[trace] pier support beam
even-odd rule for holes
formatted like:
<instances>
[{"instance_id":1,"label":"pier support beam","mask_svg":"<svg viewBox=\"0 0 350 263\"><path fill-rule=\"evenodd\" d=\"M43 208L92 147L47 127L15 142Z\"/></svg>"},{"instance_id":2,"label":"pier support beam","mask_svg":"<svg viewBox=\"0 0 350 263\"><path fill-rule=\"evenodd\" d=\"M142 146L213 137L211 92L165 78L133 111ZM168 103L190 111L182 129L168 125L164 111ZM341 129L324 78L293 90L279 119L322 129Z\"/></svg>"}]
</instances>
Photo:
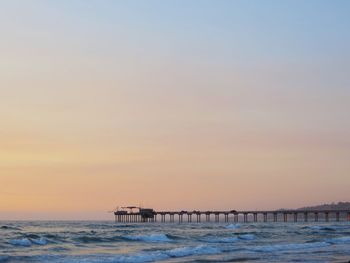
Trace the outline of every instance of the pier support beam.
<instances>
[{"instance_id":1,"label":"pier support beam","mask_svg":"<svg viewBox=\"0 0 350 263\"><path fill-rule=\"evenodd\" d=\"M215 215L215 222L219 222L219 214L217 212Z\"/></svg>"},{"instance_id":2,"label":"pier support beam","mask_svg":"<svg viewBox=\"0 0 350 263\"><path fill-rule=\"evenodd\" d=\"M308 222L308 213L306 212L304 212L304 221L307 222Z\"/></svg>"},{"instance_id":3,"label":"pier support beam","mask_svg":"<svg viewBox=\"0 0 350 263\"><path fill-rule=\"evenodd\" d=\"M210 213L206 213L205 216L206 214L206 222L210 222Z\"/></svg>"},{"instance_id":4,"label":"pier support beam","mask_svg":"<svg viewBox=\"0 0 350 263\"><path fill-rule=\"evenodd\" d=\"M263 218L264 222L267 222L267 216L268 214L267 213L263 213L263 216L264 220Z\"/></svg>"},{"instance_id":5,"label":"pier support beam","mask_svg":"<svg viewBox=\"0 0 350 263\"><path fill-rule=\"evenodd\" d=\"M277 213L273 213L273 221L276 222L277 222L278 213L277 215Z\"/></svg>"},{"instance_id":6,"label":"pier support beam","mask_svg":"<svg viewBox=\"0 0 350 263\"><path fill-rule=\"evenodd\" d=\"M298 214L296 211L294 214L294 222L297 222L298 220Z\"/></svg>"},{"instance_id":7,"label":"pier support beam","mask_svg":"<svg viewBox=\"0 0 350 263\"><path fill-rule=\"evenodd\" d=\"M188 222L192 222L192 214L187 214L187 220Z\"/></svg>"},{"instance_id":8,"label":"pier support beam","mask_svg":"<svg viewBox=\"0 0 350 263\"><path fill-rule=\"evenodd\" d=\"M246 213L244 213L244 222L248 222L248 214Z\"/></svg>"},{"instance_id":9,"label":"pier support beam","mask_svg":"<svg viewBox=\"0 0 350 263\"><path fill-rule=\"evenodd\" d=\"M253 214L254 222L257 222L257 213L255 213Z\"/></svg>"},{"instance_id":10,"label":"pier support beam","mask_svg":"<svg viewBox=\"0 0 350 263\"><path fill-rule=\"evenodd\" d=\"M319 220L318 212L315 212L314 215L315 222L318 222Z\"/></svg>"},{"instance_id":11,"label":"pier support beam","mask_svg":"<svg viewBox=\"0 0 350 263\"><path fill-rule=\"evenodd\" d=\"M336 212L336 221L339 222L340 220L340 213L338 212Z\"/></svg>"}]
</instances>

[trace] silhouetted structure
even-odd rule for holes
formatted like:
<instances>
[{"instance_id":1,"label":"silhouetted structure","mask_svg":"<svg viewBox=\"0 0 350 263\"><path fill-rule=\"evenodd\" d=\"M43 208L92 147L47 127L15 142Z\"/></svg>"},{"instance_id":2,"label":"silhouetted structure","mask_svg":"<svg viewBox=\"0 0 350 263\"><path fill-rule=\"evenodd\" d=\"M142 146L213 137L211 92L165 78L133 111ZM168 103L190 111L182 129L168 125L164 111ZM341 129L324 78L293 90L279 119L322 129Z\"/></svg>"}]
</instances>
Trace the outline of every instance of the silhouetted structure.
<instances>
[{"instance_id":1,"label":"silhouetted structure","mask_svg":"<svg viewBox=\"0 0 350 263\"><path fill-rule=\"evenodd\" d=\"M130 211L122 210L118 210L114 212L116 222L155 222L159 219L162 222L177 222L181 223L185 221L188 222L231 222L293 222L303 221L305 222L312 221L317 222L322 221L326 222L333 221L350 221L350 209L346 210L285 210L263 211L238 211L234 210L226 211L165 211L155 211L151 208L129 207L125 207L131 210ZM139 209L139 212L133 212L133 208Z\"/></svg>"}]
</instances>

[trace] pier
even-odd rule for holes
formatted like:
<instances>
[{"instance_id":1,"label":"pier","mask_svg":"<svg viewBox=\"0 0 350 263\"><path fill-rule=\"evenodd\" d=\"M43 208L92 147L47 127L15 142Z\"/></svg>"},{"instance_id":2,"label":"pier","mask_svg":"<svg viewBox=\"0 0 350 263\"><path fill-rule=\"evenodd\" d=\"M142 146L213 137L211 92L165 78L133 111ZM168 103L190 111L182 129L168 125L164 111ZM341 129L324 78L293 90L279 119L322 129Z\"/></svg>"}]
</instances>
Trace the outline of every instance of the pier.
<instances>
[{"instance_id":1,"label":"pier","mask_svg":"<svg viewBox=\"0 0 350 263\"><path fill-rule=\"evenodd\" d=\"M181 223L185 222L189 223L196 222L198 223L203 222L232 222L236 223L241 222L328 222L333 221L335 222L346 221L350 222L350 210L285 210L263 211L238 211L234 210L226 211L158 211L148 208L149 209L134 207L127 207L129 210L114 211L115 218L115 222L129 223L146 222L159 222L166 223L164 222L174 223L176 222ZM136 208L140 210L137 213L132 210Z\"/></svg>"}]
</instances>

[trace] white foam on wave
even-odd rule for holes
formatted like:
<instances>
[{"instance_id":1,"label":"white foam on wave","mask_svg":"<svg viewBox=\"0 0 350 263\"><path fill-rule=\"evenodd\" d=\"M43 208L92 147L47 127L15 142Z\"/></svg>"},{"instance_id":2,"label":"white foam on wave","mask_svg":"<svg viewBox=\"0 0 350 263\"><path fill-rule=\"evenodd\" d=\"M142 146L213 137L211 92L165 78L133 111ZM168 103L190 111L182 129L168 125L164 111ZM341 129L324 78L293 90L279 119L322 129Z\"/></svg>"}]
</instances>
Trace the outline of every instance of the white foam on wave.
<instances>
[{"instance_id":1,"label":"white foam on wave","mask_svg":"<svg viewBox=\"0 0 350 263\"><path fill-rule=\"evenodd\" d=\"M148 235L140 235L130 236L126 236L124 237L130 240L138 241L151 242L170 242L171 240L167 235L163 234L152 234Z\"/></svg>"},{"instance_id":2,"label":"white foam on wave","mask_svg":"<svg viewBox=\"0 0 350 263\"><path fill-rule=\"evenodd\" d=\"M260 246L252 248L253 251L258 252L274 252L279 251L298 250L308 249L324 247L331 245L329 243L325 242L314 242L312 243L297 243L272 245L264 246Z\"/></svg>"},{"instance_id":3,"label":"white foam on wave","mask_svg":"<svg viewBox=\"0 0 350 263\"><path fill-rule=\"evenodd\" d=\"M227 229L238 229L242 226L239 224L230 224L224 227Z\"/></svg>"}]
</instances>

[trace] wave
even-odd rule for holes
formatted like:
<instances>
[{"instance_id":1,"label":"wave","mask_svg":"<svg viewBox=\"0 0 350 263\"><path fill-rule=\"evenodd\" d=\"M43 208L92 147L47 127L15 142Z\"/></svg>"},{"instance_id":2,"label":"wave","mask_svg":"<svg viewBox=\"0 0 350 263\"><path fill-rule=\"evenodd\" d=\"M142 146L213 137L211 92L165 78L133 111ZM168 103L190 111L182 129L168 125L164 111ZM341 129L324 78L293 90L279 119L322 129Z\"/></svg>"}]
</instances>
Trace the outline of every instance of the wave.
<instances>
[{"instance_id":1,"label":"wave","mask_svg":"<svg viewBox=\"0 0 350 263\"><path fill-rule=\"evenodd\" d=\"M10 244L16 246L23 246L28 247L32 245L32 242L27 238L24 238L20 239L14 239L9 241Z\"/></svg>"},{"instance_id":2,"label":"wave","mask_svg":"<svg viewBox=\"0 0 350 263\"><path fill-rule=\"evenodd\" d=\"M258 252L274 252L279 251L298 250L309 249L330 246L330 244L326 242L315 242L311 243L305 243L279 244L275 245L259 246L250 249L253 251Z\"/></svg>"},{"instance_id":3,"label":"wave","mask_svg":"<svg viewBox=\"0 0 350 263\"><path fill-rule=\"evenodd\" d=\"M111 240L108 239L107 241L107 239L94 236L81 236L74 239L80 242L87 243L92 243L107 242Z\"/></svg>"},{"instance_id":4,"label":"wave","mask_svg":"<svg viewBox=\"0 0 350 263\"><path fill-rule=\"evenodd\" d=\"M256 238L257 237L253 234L242 234L244 235L239 235L239 239L248 240L252 240Z\"/></svg>"},{"instance_id":5,"label":"wave","mask_svg":"<svg viewBox=\"0 0 350 263\"><path fill-rule=\"evenodd\" d=\"M316 225L314 226L306 226L302 228L304 229L308 229L320 231L335 231L339 229L344 229L336 226L322 226Z\"/></svg>"},{"instance_id":6,"label":"wave","mask_svg":"<svg viewBox=\"0 0 350 263\"><path fill-rule=\"evenodd\" d=\"M238 229L242 226L239 224L230 224L226 226L223 228L230 229Z\"/></svg>"},{"instance_id":7,"label":"wave","mask_svg":"<svg viewBox=\"0 0 350 263\"><path fill-rule=\"evenodd\" d=\"M222 251L217 248L203 245L198 245L200 246L192 247L187 247L175 248L164 252L171 257L180 257L196 255L203 255L216 254L221 252Z\"/></svg>"},{"instance_id":8,"label":"wave","mask_svg":"<svg viewBox=\"0 0 350 263\"><path fill-rule=\"evenodd\" d=\"M9 256L4 256L0 255L0 262L7 262L11 259L10 258Z\"/></svg>"},{"instance_id":9,"label":"wave","mask_svg":"<svg viewBox=\"0 0 350 263\"><path fill-rule=\"evenodd\" d=\"M202 245L192 247L183 247L175 248L167 250L159 251L148 253L143 252L131 255L118 256L111 260L112 262L125 263L137 263L150 262L164 260L171 258L178 258L199 255L204 255L217 254L221 252L218 248Z\"/></svg>"},{"instance_id":10,"label":"wave","mask_svg":"<svg viewBox=\"0 0 350 263\"><path fill-rule=\"evenodd\" d=\"M56 255L34 256L31 257L31 262L51 262L62 263L66 262L75 263L87 262L92 263L142 263L159 261L174 258L179 258L193 256L197 256L217 254L223 252L217 248L209 246L204 245L200 245L196 246L180 247L171 249L163 250L159 250L152 252L148 251L144 251L132 254L114 255L95 254L85 255L76 255L68 256L70 255L60 256ZM21 260L17 261L21 263Z\"/></svg>"},{"instance_id":11,"label":"wave","mask_svg":"<svg viewBox=\"0 0 350 263\"><path fill-rule=\"evenodd\" d=\"M350 243L350 237L348 236L344 236L346 237L341 237L326 239L324 241L320 242L301 243L289 244L281 244L265 246L260 246L250 249L256 252L272 252L279 251L298 250L309 249L325 247L330 246L334 244L339 244Z\"/></svg>"},{"instance_id":12,"label":"wave","mask_svg":"<svg viewBox=\"0 0 350 263\"><path fill-rule=\"evenodd\" d=\"M256 238L256 236L252 234L244 234L240 235L231 237L208 237L207 239L201 240L210 243L229 243L236 242L242 240L252 240Z\"/></svg>"},{"instance_id":13,"label":"wave","mask_svg":"<svg viewBox=\"0 0 350 263\"><path fill-rule=\"evenodd\" d=\"M35 234L29 233L25 234L24 233L24 237L31 239L36 239L40 238L40 236Z\"/></svg>"},{"instance_id":14,"label":"wave","mask_svg":"<svg viewBox=\"0 0 350 263\"><path fill-rule=\"evenodd\" d=\"M22 230L20 228L6 225L2 225L1 227L0 225L0 229L5 230Z\"/></svg>"},{"instance_id":15,"label":"wave","mask_svg":"<svg viewBox=\"0 0 350 263\"><path fill-rule=\"evenodd\" d=\"M346 243L350 243L350 236L343 236L345 237L341 237L326 239L326 242L328 242L332 244L339 244Z\"/></svg>"},{"instance_id":16,"label":"wave","mask_svg":"<svg viewBox=\"0 0 350 263\"><path fill-rule=\"evenodd\" d=\"M137 228L142 227L142 225L134 224L122 224L118 223L120 224L116 224L112 227L115 228Z\"/></svg>"},{"instance_id":17,"label":"wave","mask_svg":"<svg viewBox=\"0 0 350 263\"><path fill-rule=\"evenodd\" d=\"M90 223L83 226L88 228L95 229L108 229L129 228L133 228L142 227L142 225L135 224L129 223L130 224L118 223L100 223L102 224L96 223Z\"/></svg>"},{"instance_id":18,"label":"wave","mask_svg":"<svg viewBox=\"0 0 350 263\"><path fill-rule=\"evenodd\" d=\"M129 240L137 241L152 242L168 242L173 241L165 234L152 234L148 235L141 235L129 236L125 236L123 237Z\"/></svg>"},{"instance_id":19,"label":"wave","mask_svg":"<svg viewBox=\"0 0 350 263\"><path fill-rule=\"evenodd\" d=\"M48 242L45 238L41 237L39 238L29 238L13 239L9 241L10 244L16 246L30 247L30 246L34 244L35 245L46 245Z\"/></svg>"},{"instance_id":20,"label":"wave","mask_svg":"<svg viewBox=\"0 0 350 263\"><path fill-rule=\"evenodd\" d=\"M119 236L118 236L100 237L95 235L95 236L88 235L84 235L84 236L75 237L74 240L79 242L86 243L103 243L112 242L125 241L125 237Z\"/></svg>"},{"instance_id":21,"label":"wave","mask_svg":"<svg viewBox=\"0 0 350 263\"><path fill-rule=\"evenodd\" d=\"M40 238L34 239L30 239L31 242L36 245L46 245L48 242L45 238L41 237Z\"/></svg>"},{"instance_id":22,"label":"wave","mask_svg":"<svg viewBox=\"0 0 350 263\"><path fill-rule=\"evenodd\" d=\"M209 238L201 240L209 243L230 243L239 241L239 238L237 237L227 237L217 238L213 237L215 238Z\"/></svg>"},{"instance_id":23,"label":"wave","mask_svg":"<svg viewBox=\"0 0 350 263\"><path fill-rule=\"evenodd\" d=\"M170 257L160 252L154 252L152 253L141 253L132 255L118 256L111 260L111 262L122 263L137 263L150 262L168 259ZM108 262L106 259L104 262Z\"/></svg>"}]
</instances>

